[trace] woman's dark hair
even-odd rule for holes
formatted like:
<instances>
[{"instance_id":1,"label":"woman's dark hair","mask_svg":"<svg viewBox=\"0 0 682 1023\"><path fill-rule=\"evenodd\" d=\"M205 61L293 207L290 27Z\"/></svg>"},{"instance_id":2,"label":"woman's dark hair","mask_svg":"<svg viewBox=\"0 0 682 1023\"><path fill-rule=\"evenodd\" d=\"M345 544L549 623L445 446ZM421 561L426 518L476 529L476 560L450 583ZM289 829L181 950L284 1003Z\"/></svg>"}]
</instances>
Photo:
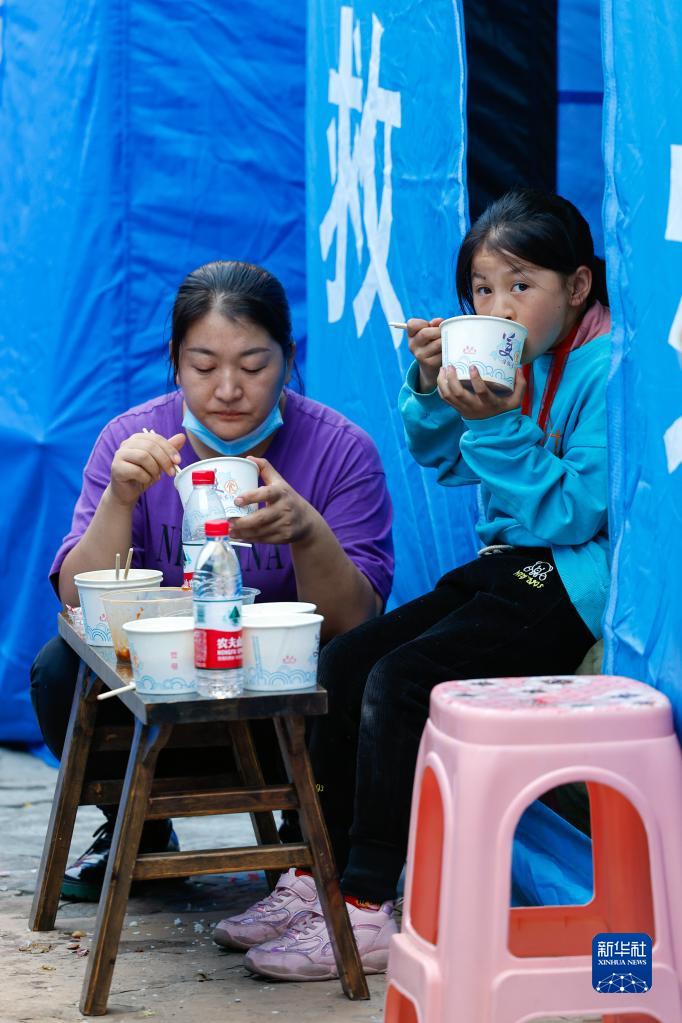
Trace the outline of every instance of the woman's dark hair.
<instances>
[{"instance_id":1,"label":"woman's dark hair","mask_svg":"<svg viewBox=\"0 0 682 1023\"><path fill-rule=\"evenodd\" d=\"M290 310L284 288L276 277L261 267L239 261L215 261L204 265L188 274L179 287L172 311L171 361L176 374L178 374L180 351L189 327L215 309L230 321L248 321L263 328L282 349L285 360L290 356L293 345Z\"/></svg>"},{"instance_id":2,"label":"woman's dark hair","mask_svg":"<svg viewBox=\"0 0 682 1023\"><path fill-rule=\"evenodd\" d=\"M508 254L566 276L575 272L580 265L592 269L593 279L587 302L587 308L598 300L607 306L605 263L595 255L592 235L587 221L571 202L555 194L528 189L513 189L492 203L472 226L464 238L458 255L456 271L456 290L462 308L469 312L474 312L471 266L475 251L483 245L496 252Z\"/></svg>"}]
</instances>

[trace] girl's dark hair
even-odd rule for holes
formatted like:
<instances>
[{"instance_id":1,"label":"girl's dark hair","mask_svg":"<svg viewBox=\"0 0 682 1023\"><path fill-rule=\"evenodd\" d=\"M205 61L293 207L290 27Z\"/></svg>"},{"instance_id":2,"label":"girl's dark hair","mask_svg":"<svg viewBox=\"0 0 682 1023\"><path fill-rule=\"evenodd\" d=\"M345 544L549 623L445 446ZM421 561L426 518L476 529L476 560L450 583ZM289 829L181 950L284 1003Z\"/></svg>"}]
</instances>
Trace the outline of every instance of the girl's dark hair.
<instances>
[{"instance_id":1,"label":"girl's dark hair","mask_svg":"<svg viewBox=\"0 0 682 1023\"><path fill-rule=\"evenodd\" d=\"M494 251L511 255L568 277L583 265L592 269L593 281L587 301L588 308L598 300L604 304L608 304L604 261L595 255L592 235L587 221L571 202L555 194L528 189L515 189L508 192L489 206L468 231L462 243L457 260L456 275L456 290L462 308L469 312L474 312L471 266L475 251L483 245Z\"/></svg>"},{"instance_id":2,"label":"girl's dark hair","mask_svg":"<svg viewBox=\"0 0 682 1023\"><path fill-rule=\"evenodd\" d=\"M171 361L176 374L179 367L180 350L189 328L214 309L231 321L248 321L263 328L282 349L285 360L289 357L293 344L290 309L284 288L276 277L261 267L239 261L215 261L204 265L188 274L179 287L172 311Z\"/></svg>"}]
</instances>

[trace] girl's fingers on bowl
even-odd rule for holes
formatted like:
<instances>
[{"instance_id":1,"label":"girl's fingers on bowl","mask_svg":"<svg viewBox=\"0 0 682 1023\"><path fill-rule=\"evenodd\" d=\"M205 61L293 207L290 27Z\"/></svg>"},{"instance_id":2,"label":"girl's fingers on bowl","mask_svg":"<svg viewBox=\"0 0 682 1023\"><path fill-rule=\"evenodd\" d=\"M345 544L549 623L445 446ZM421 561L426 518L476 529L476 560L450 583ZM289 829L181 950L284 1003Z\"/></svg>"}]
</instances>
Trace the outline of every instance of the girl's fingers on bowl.
<instances>
[{"instance_id":1,"label":"girl's fingers on bowl","mask_svg":"<svg viewBox=\"0 0 682 1023\"><path fill-rule=\"evenodd\" d=\"M424 319L414 317L407 320L406 327L409 335L413 336L422 329L429 326L429 321Z\"/></svg>"},{"instance_id":2,"label":"girl's fingers on bowl","mask_svg":"<svg viewBox=\"0 0 682 1023\"><path fill-rule=\"evenodd\" d=\"M440 357L442 354L442 344L440 338L426 346L423 350L422 357L427 358Z\"/></svg>"},{"instance_id":3,"label":"girl's fingers on bowl","mask_svg":"<svg viewBox=\"0 0 682 1023\"><path fill-rule=\"evenodd\" d=\"M442 344L440 330L439 328L425 327L416 335L411 340L411 350L416 351L421 351L426 348L435 344L439 346Z\"/></svg>"},{"instance_id":4,"label":"girl's fingers on bowl","mask_svg":"<svg viewBox=\"0 0 682 1023\"><path fill-rule=\"evenodd\" d=\"M472 365L469 369L470 380L474 393L480 396L487 396L492 393L492 392L485 380L484 381L476 367Z\"/></svg>"}]
</instances>

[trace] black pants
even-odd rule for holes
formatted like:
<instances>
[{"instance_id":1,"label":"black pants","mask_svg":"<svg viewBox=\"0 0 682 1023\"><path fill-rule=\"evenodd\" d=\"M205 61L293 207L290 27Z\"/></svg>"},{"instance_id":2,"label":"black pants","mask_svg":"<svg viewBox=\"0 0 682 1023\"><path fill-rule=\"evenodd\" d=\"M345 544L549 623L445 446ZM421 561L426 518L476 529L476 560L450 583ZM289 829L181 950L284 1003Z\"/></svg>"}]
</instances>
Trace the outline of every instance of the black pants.
<instances>
[{"instance_id":1,"label":"black pants","mask_svg":"<svg viewBox=\"0 0 682 1023\"><path fill-rule=\"evenodd\" d=\"M596 640L571 604L548 549L515 548L484 556L442 577L435 590L386 615L370 621L329 643L320 657L320 683L328 690L329 714L314 723L311 739L312 761L344 891L377 903L393 897L406 855L412 786L419 743L428 715L430 691L440 682L475 677L514 676L572 673ZM523 570L539 562L547 563L537 570L546 577L538 579Z\"/></svg>"}]
</instances>

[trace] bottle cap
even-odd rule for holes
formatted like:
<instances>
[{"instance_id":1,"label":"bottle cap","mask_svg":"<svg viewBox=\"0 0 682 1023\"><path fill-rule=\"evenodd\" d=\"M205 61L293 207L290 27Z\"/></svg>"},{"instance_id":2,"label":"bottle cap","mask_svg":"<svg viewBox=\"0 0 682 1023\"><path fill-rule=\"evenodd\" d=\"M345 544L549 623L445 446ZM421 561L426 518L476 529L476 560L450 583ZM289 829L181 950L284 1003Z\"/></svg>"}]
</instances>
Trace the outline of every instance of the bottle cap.
<instances>
[{"instance_id":1,"label":"bottle cap","mask_svg":"<svg viewBox=\"0 0 682 1023\"><path fill-rule=\"evenodd\" d=\"M215 482L215 472L212 470L197 470L192 472L191 476L193 485L206 485L208 484L213 485Z\"/></svg>"},{"instance_id":2,"label":"bottle cap","mask_svg":"<svg viewBox=\"0 0 682 1023\"><path fill-rule=\"evenodd\" d=\"M230 531L229 522L226 520L213 520L205 522L204 526L206 538L213 537L228 536Z\"/></svg>"}]
</instances>

